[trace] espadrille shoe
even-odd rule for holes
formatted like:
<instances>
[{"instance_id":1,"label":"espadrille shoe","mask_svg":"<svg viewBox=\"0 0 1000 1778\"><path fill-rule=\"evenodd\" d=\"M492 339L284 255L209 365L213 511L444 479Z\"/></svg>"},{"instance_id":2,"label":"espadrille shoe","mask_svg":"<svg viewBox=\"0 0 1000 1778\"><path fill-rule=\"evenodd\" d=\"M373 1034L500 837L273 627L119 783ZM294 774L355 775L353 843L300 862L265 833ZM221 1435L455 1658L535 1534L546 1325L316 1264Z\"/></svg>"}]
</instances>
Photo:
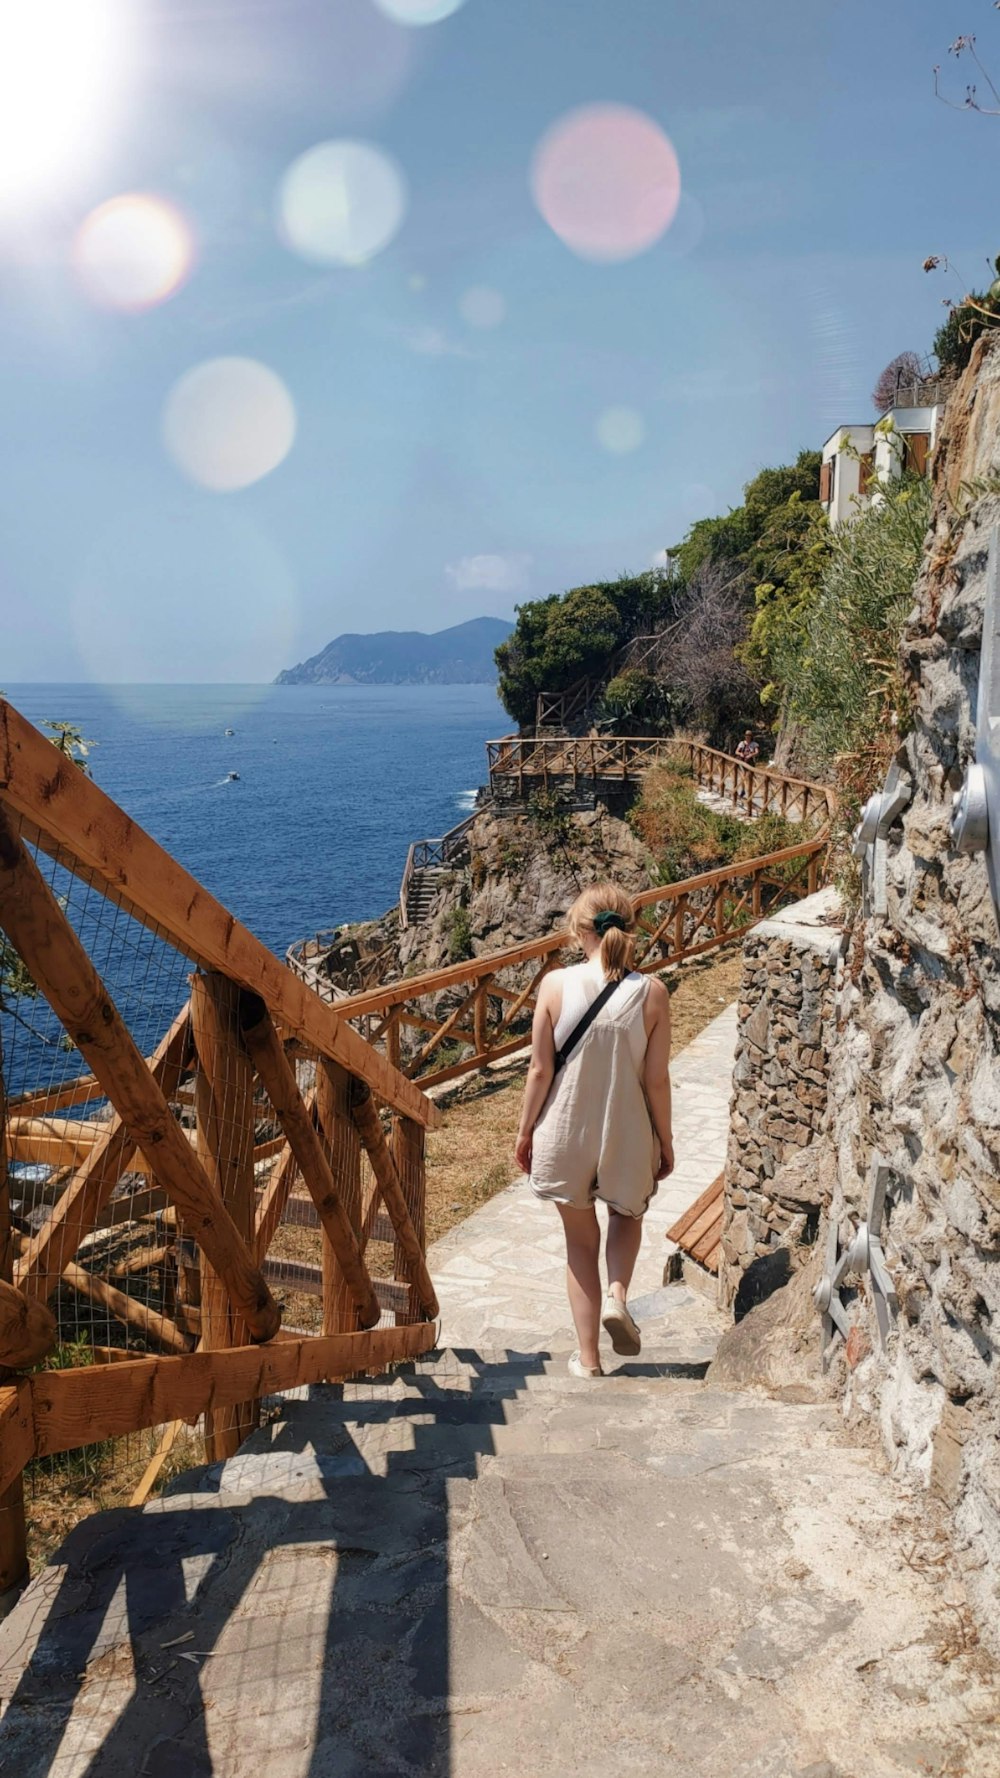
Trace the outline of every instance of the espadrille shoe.
<instances>
[{"instance_id":1,"label":"espadrille shoe","mask_svg":"<svg viewBox=\"0 0 1000 1778\"><path fill-rule=\"evenodd\" d=\"M570 1374L580 1380L593 1380L601 1378L604 1374L600 1364L596 1367L587 1367L582 1364L579 1352L575 1351L568 1360L568 1369Z\"/></svg>"},{"instance_id":2,"label":"espadrille shoe","mask_svg":"<svg viewBox=\"0 0 1000 1778\"><path fill-rule=\"evenodd\" d=\"M641 1334L638 1326L625 1304L612 1294L608 1293L602 1318L602 1323L610 1338L615 1353L626 1356L637 1356L641 1349Z\"/></svg>"}]
</instances>

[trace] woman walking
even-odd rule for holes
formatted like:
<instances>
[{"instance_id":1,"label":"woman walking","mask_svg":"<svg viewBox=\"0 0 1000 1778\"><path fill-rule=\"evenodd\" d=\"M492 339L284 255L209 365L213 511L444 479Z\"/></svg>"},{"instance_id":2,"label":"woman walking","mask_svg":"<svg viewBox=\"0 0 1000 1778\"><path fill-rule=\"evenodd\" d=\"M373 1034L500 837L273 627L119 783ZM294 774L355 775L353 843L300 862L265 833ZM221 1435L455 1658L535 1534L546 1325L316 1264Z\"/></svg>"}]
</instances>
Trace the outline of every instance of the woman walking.
<instances>
[{"instance_id":1,"label":"woman walking","mask_svg":"<svg viewBox=\"0 0 1000 1778\"><path fill-rule=\"evenodd\" d=\"M550 972L541 983L533 1025L532 1050L515 1153L536 1195L557 1204L566 1237L568 1294L579 1345L568 1364L572 1375L588 1379L602 1376L598 1344L602 1321L616 1352L633 1356L640 1351L641 1333L627 1307L627 1294L641 1243L643 1217L659 1181L673 1170L670 1082L670 1001L663 983L634 972L634 917L631 899L614 884L603 883L585 891L571 908L567 925L585 953L583 963ZM609 1289L603 1299L600 1275L600 1229L594 1205L599 1199L609 1208L606 1256Z\"/></svg>"}]
</instances>

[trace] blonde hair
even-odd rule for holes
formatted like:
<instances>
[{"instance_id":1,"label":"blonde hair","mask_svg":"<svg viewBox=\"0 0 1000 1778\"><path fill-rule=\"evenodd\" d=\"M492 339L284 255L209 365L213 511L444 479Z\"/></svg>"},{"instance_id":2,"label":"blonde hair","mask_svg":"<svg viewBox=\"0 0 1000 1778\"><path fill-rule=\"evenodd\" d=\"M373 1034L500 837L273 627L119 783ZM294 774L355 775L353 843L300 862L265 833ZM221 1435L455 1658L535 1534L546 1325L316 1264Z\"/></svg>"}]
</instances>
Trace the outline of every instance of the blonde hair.
<instances>
[{"instance_id":1,"label":"blonde hair","mask_svg":"<svg viewBox=\"0 0 1000 1778\"><path fill-rule=\"evenodd\" d=\"M621 919L625 929L610 927L601 938L599 955L602 969L609 980L619 981L634 968L635 924L633 905L630 897L616 884L605 882L584 890L569 910L568 929L573 937L579 939L584 932L598 933L594 920L602 913L610 913Z\"/></svg>"}]
</instances>

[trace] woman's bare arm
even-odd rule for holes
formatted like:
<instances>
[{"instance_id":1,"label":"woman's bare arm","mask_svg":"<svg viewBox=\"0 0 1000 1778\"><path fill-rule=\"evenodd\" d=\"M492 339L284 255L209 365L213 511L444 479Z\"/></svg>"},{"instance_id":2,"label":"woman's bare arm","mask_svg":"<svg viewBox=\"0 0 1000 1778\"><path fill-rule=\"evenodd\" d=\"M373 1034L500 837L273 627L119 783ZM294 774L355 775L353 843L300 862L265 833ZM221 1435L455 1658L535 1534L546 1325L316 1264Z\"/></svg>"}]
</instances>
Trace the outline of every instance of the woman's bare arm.
<instances>
[{"instance_id":1,"label":"woman's bare arm","mask_svg":"<svg viewBox=\"0 0 1000 1778\"><path fill-rule=\"evenodd\" d=\"M644 1086L652 1120L661 1148L661 1162L657 1178L665 1178L673 1171L672 1108L669 1069L671 1045L671 1019L670 996L663 984L655 980L650 983L646 1004L647 1045L644 1074Z\"/></svg>"},{"instance_id":2,"label":"woman's bare arm","mask_svg":"<svg viewBox=\"0 0 1000 1778\"><path fill-rule=\"evenodd\" d=\"M532 1134L549 1092L555 1073L554 1027L558 1017L561 989L553 976L546 976L540 986L532 1027L532 1054L526 1080L519 1127L515 1149L517 1165L526 1173L531 1172Z\"/></svg>"}]
</instances>

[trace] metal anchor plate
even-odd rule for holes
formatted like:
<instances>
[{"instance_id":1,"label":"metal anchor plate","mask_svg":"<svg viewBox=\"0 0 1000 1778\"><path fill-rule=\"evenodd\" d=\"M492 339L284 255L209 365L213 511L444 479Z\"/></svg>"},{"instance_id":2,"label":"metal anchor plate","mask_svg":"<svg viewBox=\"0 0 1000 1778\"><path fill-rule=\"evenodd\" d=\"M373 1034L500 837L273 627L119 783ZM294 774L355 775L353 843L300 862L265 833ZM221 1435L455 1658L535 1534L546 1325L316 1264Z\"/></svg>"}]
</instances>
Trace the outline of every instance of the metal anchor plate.
<instances>
[{"instance_id":1,"label":"metal anchor plate","mask_svg":"<svg viewBox=\"0 0 1000 1778\"><path fill-rule=\"evenodd\" d=\"M979 679L977 697L975 760L969 767L962 787L953 800L951 835L955 850L964 853L985 852L992 899L1000 923L1000 529L994 528L990 543Z\"/></svg>"}]
</instances>

